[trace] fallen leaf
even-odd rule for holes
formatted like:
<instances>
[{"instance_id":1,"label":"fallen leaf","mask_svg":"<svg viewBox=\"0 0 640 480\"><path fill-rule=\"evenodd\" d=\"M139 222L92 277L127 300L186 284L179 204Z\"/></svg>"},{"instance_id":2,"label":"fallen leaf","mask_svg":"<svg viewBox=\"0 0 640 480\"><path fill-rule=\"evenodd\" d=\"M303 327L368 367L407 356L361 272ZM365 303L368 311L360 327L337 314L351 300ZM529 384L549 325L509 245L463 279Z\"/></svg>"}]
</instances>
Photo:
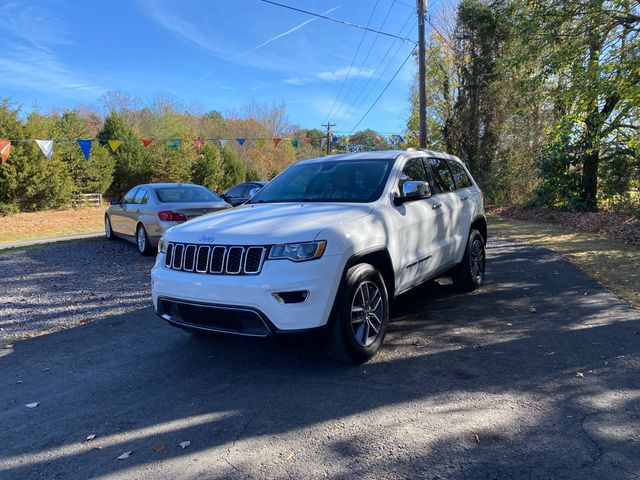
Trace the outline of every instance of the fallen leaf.
<instances>
[{"instance_id":1,"label":"fallen leaf","mask_svg":"<svg viewBox=\"0 0 640 480\"><path fill-rule=\"evenodd\" d=\"M50 368L48 367L46 368L44 368L43 371L50 371Z\"/></svg>"},{"instance_id":2,"label":"fallen leaf","mask_svg":"<svg viewBox=\"0 0 640 480\"><path fill-rule=\"evenodd\" d=\"M179 443L179 446L183 449L187 448L190 444L190 441L184 441Z\"/></svg>"},{"instance_id":3,"label":"fallen leaf","mask_svg":"<svg viewBox=\"0 0 640 480\"><path fill-rule=\"evenodd\" d=\"M529 312L532 313L536 313L537 311L537 309L533 306L529 306L528 309Z\"/></svg>"},{"instance_id":4,"label":"fallen leaf","mask_svg":"<svg viewBox=\"0 0 640 480\"><path fill-rule=\"evenodd\" d=\"M287 460L291 460L293 458L294 454L295 453L291 452L290 453L287 458Z\"/></svg>"},{"instance_id":5,"label":"fallen leaf","mask_svg":"<svg viewBox=\"0 0 640 480\"><path fill-rule=\"evenodd\" d=\"M477 443L478 443L479 445L480 441L478 434L475 434L475 438Z\"/></svg>"},{"instance_id":6,"label":"fallen leaf","mask_svg":"<svg viewBox=\"0 0 640 480\"><path fill-rule=\"evenodd\" d=\"M15 383L20 384L24 382L21 380L17 380L17 382Z\"/></svg>"},{"instance_id":7,"label":"fallen leaf","mask_svg":"<svg viewBox=\"0 0 640 480\"><path fill-rule=\"evenodd\" d=\"M585 375L581 372L577 372L575 376L579 378L583 378L584 376Z\"/></svg>"},{"instance_id":8,"label":"fallen leaf","mask_svg":"<svg viewBox=\"0 0 640 480\"><path fill-rule=\"evenodd\" d=\"M39 404L39 402L35 402L31 403L24 405L29 408L34 408L38 406Z\"/></svg>"},{"instance_id":9,"label":"fallen leaf","mask_svg":"<svg viewBox=\"0 0 640 480\"><path fill-rule=\"evenodd\" d=\"M166 447L165 446L163 443L157 443L153 448L155 452L160 452L164 451Z\"/></svg>"},{"instance_id":10,"label":"fallen leaf","mask_svg":"<svg viewBox=\"0 0 640 480\"><path fill-rule=\"evenodd\" d=\"M12 344L7 344L1 347L3 349L9 349L13 348L14 345Z\"/></svg>"},{"instance_id":11,"label":"fallen leaf","mask_svg":"<svg viewBox=\"0 0 640 480\"><path fill-rule=\"evenodd\" d=\"M96 434L90 434L92 435L88 435L85 439L85 442L88 442L94 440L96 438Z\"/></svg>"},{"instance_id":12,"label":"fallen leaf","mask_svg":"<svg viewBox=\"0 0 640 480\"><path fill-rule=\"evenodd\" d=\"M99 445L96 445L92 446L92 449L98 450L102 450L103 448L103 446Z\"/></svg>"},{"instance_id":13,"label":"fallen leaf","mask_svg":"<svg viewBox=\"0 0 640 480\"><path fill-rule=\"evenodd\" d=\"M129 458L133 452L132 451L128 451L126 452L125 452L118 457L116 458L119 460L121 460Z\"/></svg>"}]
</instances>

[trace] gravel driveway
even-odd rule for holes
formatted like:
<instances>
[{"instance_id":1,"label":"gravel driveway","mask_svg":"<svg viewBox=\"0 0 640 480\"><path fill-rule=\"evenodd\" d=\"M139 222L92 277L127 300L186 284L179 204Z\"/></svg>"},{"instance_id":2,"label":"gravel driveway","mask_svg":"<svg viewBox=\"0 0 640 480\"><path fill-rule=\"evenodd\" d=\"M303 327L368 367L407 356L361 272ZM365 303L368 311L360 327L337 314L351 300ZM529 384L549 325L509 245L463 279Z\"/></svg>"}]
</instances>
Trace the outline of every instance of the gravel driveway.
<instances>
[{"instance_id":1,"label":"gravel driveway","mask_svg":"<svg viewBox=\"0 0 640 480\"><path fill-rule=\"evenodd\" d=\"M46 331L52 332L91 321L140 309L150 305L150 286L149 273L156 257L143 257L139 255L134 245L121 241L110 242L100 238L89 240L66 242L23 249L0 251L0 343Z\"/></svg>"},{"instance_id":2,"label":"gravel driveway","mask_svg":"<svg viewBox=\"0 0 640 480\"><path fill-rule=\"evenodd\" d=\"M328 361L314 337L271 341L226 337L196 338L166 324L148 308L113 316L0 349L0 477L4 480L32 478L226 479L230 478L435 479L639 479L640 467L640 314L553 253L541 248L501 245L488 250L488 278L482 288L470 294L459 294L449 284L421 286L394 301L390 330L380 353L364 366L348 367ZM96 242L74 250L117 254L127 271L148 270L151 260L141 260L128 245ZM120 292L133 291L116 278L108 285ZM146 304L144 295L123 308ZM46 251L62 252L55 246Z\"/></svg>"}]
</instances>

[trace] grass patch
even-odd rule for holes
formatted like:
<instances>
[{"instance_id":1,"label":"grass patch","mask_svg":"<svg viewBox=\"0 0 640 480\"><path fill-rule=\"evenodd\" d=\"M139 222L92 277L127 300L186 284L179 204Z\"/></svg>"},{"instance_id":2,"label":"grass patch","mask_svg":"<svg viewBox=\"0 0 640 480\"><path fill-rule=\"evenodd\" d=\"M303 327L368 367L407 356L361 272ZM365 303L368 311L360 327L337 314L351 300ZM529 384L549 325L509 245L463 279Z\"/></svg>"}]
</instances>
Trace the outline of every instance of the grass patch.
<instances>
[{"instance_id":1,"label":"grass patch","mask_svg":"<svg viewBox=\"0 0 640 480\"><path fill-rule=\"evenodd\" d=\"M74 209L21 213L0 217L0 243L5 243L87 233L95 233L103 231L105 206L93 206Z\"/></svg>"},{"instance_id":2,"label":"grass patch","mask_svg":"<svg viewBox=\"0 0 640 480\"><path fill-rule=\"evenodd\" d=\"M605 240L595 234L575 232L556 225L519 220L495 216L490 216L488 220L490 237L509 239L515 242L544 246L557 252L585 273L595 279L636 308L640 308L640 247L621 242Z\"/></svg>"}]
</instances>

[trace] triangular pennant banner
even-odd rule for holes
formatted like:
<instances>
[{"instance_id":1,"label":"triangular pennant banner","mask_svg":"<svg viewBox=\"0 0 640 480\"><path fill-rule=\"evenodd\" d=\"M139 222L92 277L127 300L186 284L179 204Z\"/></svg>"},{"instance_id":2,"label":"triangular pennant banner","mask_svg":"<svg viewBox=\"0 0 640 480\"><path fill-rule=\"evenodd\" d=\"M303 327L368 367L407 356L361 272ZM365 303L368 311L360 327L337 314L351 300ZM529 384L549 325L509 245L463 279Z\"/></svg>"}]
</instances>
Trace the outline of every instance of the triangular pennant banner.
<instances>
[{"instance_id":1,"label":"triangular pennant banner","mask_svg":"<svg viewBox=\"0 0 640 480\"><path fill-rule=\"evenodd\" d=\"M142 139L142 142L145 148L146 148L154 141L151 139Z\"/></svg>"},{"instance_id":2,"label":"triangular pennant banner","mask_svg":"<svg viewBox=\"0 0 640 480\"><path fill-rule=\"evenodd\" d=\"M195 142L195 148L198 152L203 148L204 144L204 140L202 139L196 139Z\"/></svg>"},{"instance_id":3,"label":"triangular pennant banner","mask_svg":"<svg viewBox=\"0 0 640 480\"><path fill-rule=\"evenodd\" d=\"M265 142L265 140L263 139L257 139L256 142L257 146L261 147L264 146Z\"/></svg>"},{"instance_id":4,"label":"triangular pennant banner","mask_svg":"<svg viewBox=\"0 0 640 480\"><path fill-rule=\"evenodd\" d=\"M7 160L10 152L11 142L8 140L0 140L0 156L1 164L5 164Z\"/></svg>"},{"instance_id":5,"label":"triangular pennant banner","mask_svg":"<svg viewBox=\"0 0 640 480\"><path fill-rule=\"evenodd\" d=\"M228 141L227 139L220 139L220 144L222 148L224 148Z\"/></svg>"},{"instance_id":6,"label":"triangular pennant banner","mask_svg":"<svg viewBox=\"0 0 640 480\"><path fill-rule=\"evenodd\" d=\"M327 142L327 138L326 137L322 137L321 140L321 149L325 149L324 148Z\"/></svg>"},{"instance_id":7,"label":"triangular pennant banner","mask_svg":"<svg viewBox=\"0 0 640 480\"><path fill-rule=\"evenodd\" d=\"M245 143L245 139L243 138L238 138L236 139L239 145L241 146Z\"/></svg>"},{"instance_id":8,"label":"triangular pennant banner","mask_svg":"<svg viewBox=\"0 0 640 480\"><path fill-rule=\"evenodd\" d=\"M312 142L312 138L306 137L305 139L304 137L304 142L308 144L310 144Z\"/></svg>"},{"instance_id":9,"label":"triangular pennant banner","mask_svg":"<svg viewBox=\"0 0 640 480\"><path fill-rule=\"evenodd\" d=\"M298 139L296 138L292 138L291 140L291 144L294 148L298 148L299 144Z\"/></svg>"},{"instance_id":10,"label":"triangular pennant banner","mask_svg":"<svg viewBox=\"0 0 640 480\"><path fill-rule=\"evenodd\" d=\"M92 140L84 139L78 139L77 142L81 149L86 160L89 160L90 153L92 144Z\"/></svg>"},{"instance_id":11,"label":"triangular pennant banner","mask_svg":"<svg viewBox=\"0 0 640 480\"><path fill-rule=\"evenodd\" d=\"M281 138L274 138L273 140L275 148L276 147L277 147L281 140Z\"/></svg>"},{"instance_id":12,"label":"triangular pennant banner","mask_svg":"<svg viewBox=\"0 0 640 480\"><path fill-rule=\"evenodd\" d=\"M52 159L53 141L54 140L35 140L35 141L47 159L50 160Z\"/></svg>"},{"instance_id":13,"label":"triangular pennant banner","mask_svg":"<svg viewBox=\"0 0 640 480\"><path fill-rule=\"evenodd\" d=\"M171 140L170 141L169 148L174 149L174 150L178 149L181 144L181 140L177 139L173 139Z\"/></svg>"},{"instance_id":14,"label":"triangular pennant banner","mask_svg":"<svg viewBox=\"0 0 640 480\"><path fill-rule=\"evenodd\" d=\"M122 145L123 141L119 140L108 140L108 143L111 149L115 152L118 148L118 147Z\"/></svg>"}]
</instances>

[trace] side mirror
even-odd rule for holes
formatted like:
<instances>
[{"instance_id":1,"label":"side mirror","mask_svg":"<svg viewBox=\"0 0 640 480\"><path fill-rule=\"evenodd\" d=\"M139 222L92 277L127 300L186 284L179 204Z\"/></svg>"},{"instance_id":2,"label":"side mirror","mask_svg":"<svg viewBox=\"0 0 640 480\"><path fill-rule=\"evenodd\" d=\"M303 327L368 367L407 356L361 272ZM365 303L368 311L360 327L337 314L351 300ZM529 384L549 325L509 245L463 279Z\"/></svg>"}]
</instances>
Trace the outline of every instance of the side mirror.
<instances>
[{"instance_id":1,"label":"side mirror","mask_svg":"<svg viewBox=\"0 0 640 480\"><path fill-rule=\"evenodd\" d=\"M249 191L249 200L250 200L262 189L258 187L254 188Z\"/></svg>"},{"instance_id":2,"label":"side mirror","mask_svg":"<svg viewBox=\"0 0 640 480\"><path fill-rule=\"evenodd\" d=\"M110 201L110 205L118 205L120 204L120 200L118 199L113 199Z\"/></svg>"},{"instance_id":3,"label":"side mirror","mask_svg":"<svg viewBox=\"0 0 640 480\"><path fill-rule=\"evenodd\" d=\"M407 181L402 186L402 191L401 196L396 196L393 203L397 206L407 202L429 198L431 195L431 191L428 182L422 181Z\"/></svg>"}]
</instances>

